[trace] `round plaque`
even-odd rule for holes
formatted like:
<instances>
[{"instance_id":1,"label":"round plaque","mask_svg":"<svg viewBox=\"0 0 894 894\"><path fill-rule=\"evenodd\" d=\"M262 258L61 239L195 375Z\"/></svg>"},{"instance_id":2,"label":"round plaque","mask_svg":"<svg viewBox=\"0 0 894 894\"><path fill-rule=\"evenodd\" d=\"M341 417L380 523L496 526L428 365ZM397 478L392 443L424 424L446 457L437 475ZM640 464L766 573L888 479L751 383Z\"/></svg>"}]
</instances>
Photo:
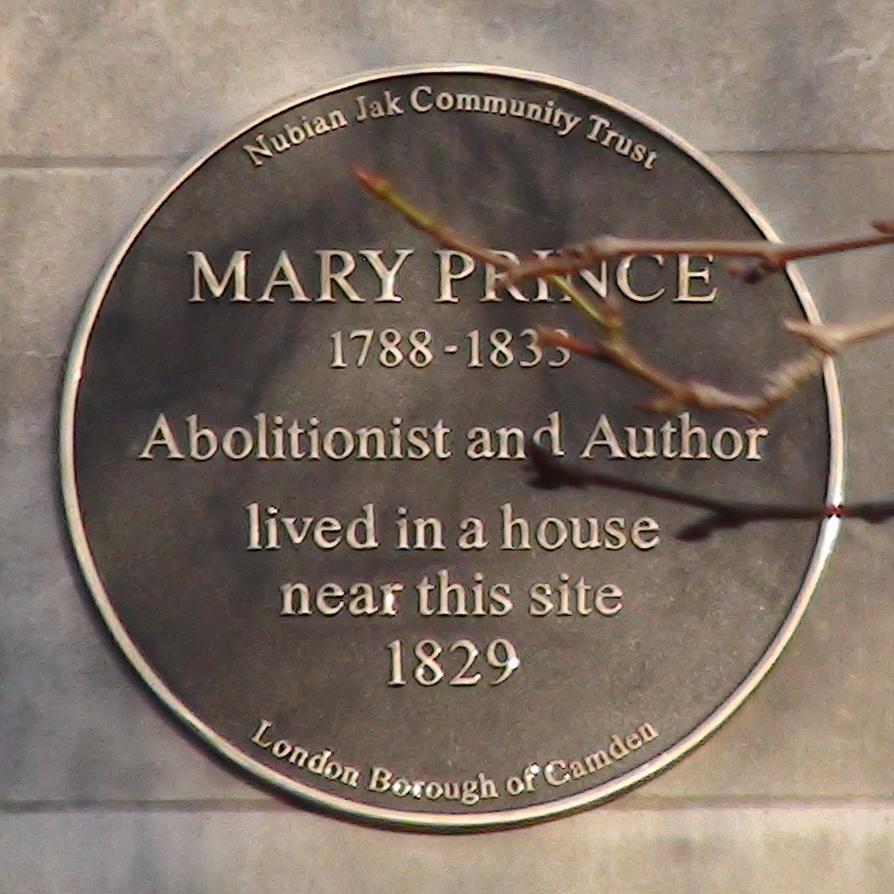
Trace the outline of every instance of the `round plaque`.
<instances>
[{"instance_id":1,"label":"round plaque","mask_svg":"<svg viewBox=\"0 0 894 894\"><path fill-rule=\"evenodd\" d=\"M587 338L593 325L545 281L500 290L492 267L434 243L359 188L350 169L359 163L386 175L405 195L493 249L527 257L597 234L728 239L773 238L766 223L712 164L665 129L617 101L553 78L486 68L436 67L375 74L276 107L192 162L137 223L101 275L75 335L60 415L62 483L74 546L90 591L118 645L154 693L194 732L257 779L323 807L388 825L456 829L503 826L555 815L612 797L667 766L709 735L757 685L794 631L832 544L836 523L766 521L690 543L673 535L694 516L688 507L612 490L532 489L524 458L529 438L563 462L723 498L810 503L840 500L840 427L837 391L830 371L766 421L689 411L660 416L638 409L649 389L623 372L537 343L541 323ZM726 388L745 391L799 347L781 330L781 317L816 315L799 281L783 274L746 286L709 255L620 258L574 279L585 295L620 306L631 338L658 366Z\"/></svg>"}]
</instances>

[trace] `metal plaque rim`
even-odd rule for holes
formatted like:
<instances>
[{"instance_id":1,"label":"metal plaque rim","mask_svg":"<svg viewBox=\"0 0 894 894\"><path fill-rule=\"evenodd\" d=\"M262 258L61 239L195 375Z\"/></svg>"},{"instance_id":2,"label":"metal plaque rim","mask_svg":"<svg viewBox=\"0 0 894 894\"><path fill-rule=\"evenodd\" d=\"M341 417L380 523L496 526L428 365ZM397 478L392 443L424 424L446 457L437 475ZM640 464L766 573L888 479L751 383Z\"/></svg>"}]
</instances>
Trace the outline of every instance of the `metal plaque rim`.
<instances>
[{"instance_id":1,"label":"metal plaque rim","mask_svg":"<svg viewBox=\"0 0 894 894\"><path fill-rule=\"evenodd\" d=\"M840 527L840 518L828 518L821 523L812 557L790 611L768 647L732 694L694 729L651 760L622 775L586 791L542 805L476 814L442 814L375 807L327 793L275 772L226 741L184 705L147 662L118 617L96 569L81 518L74 467L74 419L83 362L93 327L113 275L144 227L165 202L199 168L241 135L291 108L343 90L398 76L437 74L489 75L516 79L569 92L602 103L661 135L713 177L745 212L768 240L779 240L773 228L743 191L705 155L658 121L619 100L560 77L502 66L463 63L455 64L419 64L372 70L339 80L310 93L289 97L233 127L224 138L195 154L145 208L103 266L76 325L63 378L59 422L59 471L64 511L74 551L84 579L103 620L127 660L156 697L212 749L255 778L291 796L297 796L322 809L376 825L420 831L468 831L507 828L571 813L610 799L639 784L677 761L708 738L738 709L775 664L800 621L825 568ZM844 431L840 392L832 359L824 362L823 379L829 425L829 472L826 491L827 502L842 503L844 471ZM808 321L820 322L820 315L797 268L785 271Z\"/></svg>"}]
</instances>

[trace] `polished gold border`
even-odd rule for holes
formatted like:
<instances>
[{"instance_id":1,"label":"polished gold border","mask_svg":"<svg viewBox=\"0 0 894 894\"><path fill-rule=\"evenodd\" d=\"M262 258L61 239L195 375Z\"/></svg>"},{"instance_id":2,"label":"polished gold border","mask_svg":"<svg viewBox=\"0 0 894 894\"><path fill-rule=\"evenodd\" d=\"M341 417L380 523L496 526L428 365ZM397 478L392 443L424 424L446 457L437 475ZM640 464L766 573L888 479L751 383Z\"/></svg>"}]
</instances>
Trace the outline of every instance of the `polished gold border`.
<instances>
[{"instance_id":1,"label":"polished gold border","mask_svg":"<svg viewBox=\"0 0 894 894\"><path fill-rule=\"evenodd\" d=\"M731 696L686 737L642 766L588 791L540 806L470 815L448 815L377 808L324 793L276 772L254 760L222 738L178 700L145 659L117 617L94 564L80 514L74 467L74 416L85 351L105 293L121 261L139 233L170 195L200 166L247 131L297 105L326 96L330 93L396 76L450 73L503 76L552 87L603 103L662 135L704 168L728 191L769 240L779 239L769 224L739 189L705 156L659 123L619 101L560 78L496 66L454 64L409 66L371 72L338 82L309 95L290 98L246 122L212 148L195 156L142 214L102 270L76 328L63 383L60 419L60 472L64 506L73 544L85 580L105 622L124 654L155 695L210 746L253 775L289 794L301 796L319 807L368 822L406 829L441 831L468 831L513 826L572 812L613 797L662 770L707 738L739 707L775 663L803 615L833 546L841 522L836 518L823 521L811 561L791 611L766 652ZM839 504L843 495L844 435L839 391L832 360L825 361L824 378L831 436L827 501ZM808 320L819 323L818 312L797 270L787 272Z\"/></svg>"}]
</instances>

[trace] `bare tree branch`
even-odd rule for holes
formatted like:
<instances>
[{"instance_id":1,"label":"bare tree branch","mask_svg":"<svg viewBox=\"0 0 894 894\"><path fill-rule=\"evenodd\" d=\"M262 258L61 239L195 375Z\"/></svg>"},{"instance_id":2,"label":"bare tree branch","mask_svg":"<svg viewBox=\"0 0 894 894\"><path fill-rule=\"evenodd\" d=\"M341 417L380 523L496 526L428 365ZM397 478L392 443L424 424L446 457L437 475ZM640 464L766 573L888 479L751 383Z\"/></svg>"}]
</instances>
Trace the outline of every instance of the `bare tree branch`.
<instances>
[{"instance_id":1,"label":"bare tree branch","mask_svg":"<svg viewBox=\"0 0 894 894\"><path fill-rule=\"evenodd\" d=\"M867 322L817 325L801 320L786 320L783 327L808 343L802 355L777 367L752 394L737 394L700 381L680 379L654 365L626 338L622 313L617 306L603 300L597 305L585 298L564 275L586 268L607 258L636 254L671 253L711 254L757 259L760 274L782 269L788 261L894 242L894 222L875 222L876 234L861 238L787 245L765 241L659 240L618 239L612 236L599 237L561 255L515 265L496 252L455 231L399 194L386 179L359 167L354 172L361 185L445 247L462 252L504 271L505 284L540 275L567 295L600 327L601 336L591 343L544 327L539 332L543 343L560 347L614 366L654 387L660 393L640 405L645 409L666 413L688 408L739 413L753 420L766 416L822 370L824 358L840 353L848 345L894 331L894 313ZM752 282L757 276L746 273L745 278Z\"/></svg>"},{"instance_id":2,"label":"bare tree branch","mask_svg":"<svg viewBox=\"0 0 894 894\"><path fill-rule=\"evenodd\" d=\"M802 355L777 367L753 394L736 394L700 381L678 379L654 365L627 340L620 308L606 300L594 306L565 276L610 258L639 254L676 254L723 255L750 262L732 266L748 283L782 269L788 261L894 243L894 221L873 223L877 233L866 237L789 245L754 241L624 240L610 236L600 237L557 256L512 264L499 254L476 243L420 209L396 192L387 180L362 169L355 169L356 178L367 190L403 215L411 224L444 245L504 271L503 286L540 276L562 291L601 328L600 338L589 342L544 326L538 330L540 341L615 367L653 386L660 393L644 404L645 408L665 413L687 408L737 412L751 419L760 419L794 394L803 384L821 373L824 361L852 345L894 331L894 311L869 321L846 324L815 324L802 320L784 320L784 328L807 343ZM677 532L677 539L688 541L703 540L716 531L767 520L821 520L832 517L859 518L874 524L894 518L894 499L839 505L767 504L745 501L724 501L658 485L627 480L611 474L566 465L531 440L527 446L527 459L533 472L532 485L546 489L598 486L648 496L702 510L706 513Z\"/></svg>"},{"instance_id":3,"label":"bare tree branch","mask_svg":"<svg viewBox=\"0 0 894 894\"><path fill-rule=\"evenodd\" d=\"M875 221L872 225L876 232L867 236L801 243L783 244L764 240L742 241L718 240L663 240L633 239L602 235L580 244L561 249L554 255L544 258L532 258L515 265L503 275L503 285L516 285L528 279L553 275L566 276L598 265L602 262L627 256L648 255L678 255L683 254L733 257L734 262L729 265L730 272L752 283L767 274L781 271L788 262L894 243L894 221Z\"/></svg>"},{"instance_id":4,"label":"bare tree branch","mask_svg":"<svg viewBox=\"0 0 894 894\"><path fill-rule=\"evenodd\" d=\"M615 366L652 385L661 392L658 396L639 403L641 409L664 413L672 413L687 408L696 408L708 411L727 411L739 413L754 421L762 418L797 391L801 386L821 372L825 351L812 346L800 357L785 363L767 376L764 383L755 394L737 394L699 381L678 379L658 368L645 358L625 338L603 339L590 343L566 335L555 329L540 327L538 331L541 344L562 347L572 352Z\"/></svg>"},{"instance_id":5,"label":"bare tree branch","mask_svg":"<svg viewBox=\"0 0 894 894\"><path fill-rule=\"evenodd\" d=\"M498 253L484 247L470 238L456 231L431 214L415 206L394 189L388 180L360 166L354 166L354 175L360 184L375 197L383 201L400 214L414 227L427 234L446 248L462 252L497 269L508 271L514 266L508 259ZM609 330L620 326L622 321L619 310L604 302L598 308L566 279L557 275L544 275L547 281L569 297L577 307L599 325Z\"/></svg>"},{"instance_id":6,"label":"bare tree branch","mask_svg":"<svg viewBox=\"0 0 894 894\"><path fill-rule=\"evenodd\" d=\"M801 320L784 320L783 325L786 330L804 339L809 346L802 356L784 363L766 375L763 385L752 395L736 394L698 381L677 379L654 366L635 350L626 339L618 338L588 343L547 327L539 327L539 339L545 345L563 347L572 352L617 366L653 385L662 393L658 396L641 404L641 408L664 413L674 412L687 407L711 411L722 410L740 412L750 419L762 418L793 395L801 386L821 372L824 357L836 355L852 344L894 332L894 312L871 320L847 324L815 324Z\"/></svg>"}]
</instances>

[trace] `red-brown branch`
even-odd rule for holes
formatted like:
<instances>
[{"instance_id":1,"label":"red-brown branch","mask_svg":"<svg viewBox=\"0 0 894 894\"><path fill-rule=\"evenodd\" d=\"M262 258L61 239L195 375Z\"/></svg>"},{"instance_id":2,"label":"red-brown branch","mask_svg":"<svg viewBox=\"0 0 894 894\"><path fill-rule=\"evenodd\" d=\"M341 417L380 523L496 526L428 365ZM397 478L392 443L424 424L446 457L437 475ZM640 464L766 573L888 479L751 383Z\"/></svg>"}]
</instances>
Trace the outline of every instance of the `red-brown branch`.
<instances>
[{"instance_id":1,"label":"red-brown branch","mask_svg":"<svg viewBox=\"0 0 894 894\"><path fill-rule=\"evenodd\" d=\"M595 306L572 285L565 275L587 268L605 259L634 254L707 254L756 259L764 273L782 269L788 261L894 242L894 222L875 222L875 235L834 241L788 244L760 241L618 239L613 236L599 237L557 256L535 259L517 265L452 228L406 199L384 178L365 169L355 168L355 176L365 189L400 213L413 225L447 248L463 252L504 272L505 283L518 282L532 276L542 276L567 295L600 327L601 336L591 342L543 327L539 334L542 341L617 367L653 387L659 393L640 406L663 414L687 408L740 413L750 419L761 419L794 394L805 383L822 372L824 358L835 355L853 343L894 331L894 313L864 323L821 325L795 320L784 321L785 328L808 344L802 354L773 370L753 394L738 394L697 380L681 379L655 365L626 338L620 309L604 300Z\"/></svg>"},{"instance_id":2,"label":"red-brown branch","mask_svg":"<svg viewBox=\"0 0 894 894\"><path fill-rule=\"evenodd\" d=\"M875 221L872 225L876 232L863 236L790 244L761 240L687 240L633 239L607 235L599 236L578 245L561 249L554 255L527 259L507 270L497 284L502 286L516 285L533 278L552 276L565 276L594 267L605 261L629 256L652 255L673 255L722 256L734 259L729 266L730 271L749 282L755 282L767 274L782 271L788 262L894 243L894 221Z\"/></svg>"},{"instance_id":3,"label":"red-brown branch","mask_svg":"<svg viewBox=\"0 0 894 894\"><path fill-rule=\"evenodd\" d=\"M796 244L750 241L741 242L706 240L634 240L603 236L553 257L539 258L516 265L415 206L395 190L386 179L359 167L353 173L363 187L404 216L410 223L447 248L463 252L504 272L503 285L541 276L571 298L600 328L601 336L590 342L544 326L538 332L541 341L620 369L655 388L659 394L644 405L649 409L667 413L688 407L712 411L733 411L754 419L766 415L822 370L824 361L850 345L894 331L894 311L869 321L846 324L815 324L801 320L785 320L783 326L806 343L804 354L779 366L753 394L736 394L696 380L682 380L654 365L630 343L625 334L620 309L604 300L595 306L577 290L565 275L596 265L605 259L640 254L676 254L721 255L749 262L732 268L749 283L784 268L788 261L894 243L894 221L872 223L876 231L872 236ZM526 449L535 487L547 488L599 486L644 495L704 510L706 514L676 533L680 540L701 540L717 530L765 520L820 520L832 517L860 518L874 524L894 517L894 499L846 505L762 504L744 501L723 501L664 486L629 481L611 474L575 468L562 463L532 441Z\"/></svg>"}]
</instances>

